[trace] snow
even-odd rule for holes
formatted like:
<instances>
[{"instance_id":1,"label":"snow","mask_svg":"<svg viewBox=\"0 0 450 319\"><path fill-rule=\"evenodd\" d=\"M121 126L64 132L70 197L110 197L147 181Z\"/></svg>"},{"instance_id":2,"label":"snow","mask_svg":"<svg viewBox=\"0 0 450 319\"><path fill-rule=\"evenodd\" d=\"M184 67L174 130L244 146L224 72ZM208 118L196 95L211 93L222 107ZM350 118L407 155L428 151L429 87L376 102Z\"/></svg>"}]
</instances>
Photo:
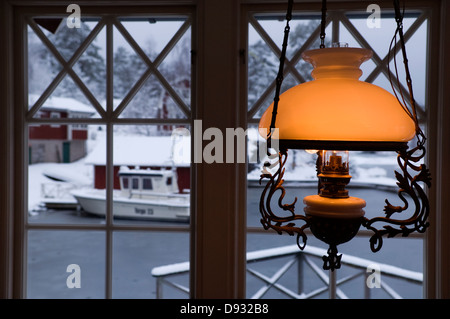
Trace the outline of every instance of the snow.
<instances>
[{"instance_id":1,"label":"snow","mask_svg":"<svg viewBox=\"0 0 450 319\"><path fill-rule=\"evenodd\" d=\"M190 262L182 262L180 263L172 264L159 267L154 267L151 271L152 276L158 277L167 275L172 274L181 273L189 271L190 266Z\"/></svg>"},{"instance_id":2,"label":"snow","mask_svg":"<svg viewBox=\"0 0 450 319\"><path fill-rule=\"evenodd\" d=\"M120 135L115 134L113 138L113 161L115 166L124 166L128 165L143 166L169 166L173 163L179 166L189 166L190 160L190 137L186 136L180 136L176 138L169 136L150 136ZM90 154L86 157L86 164L99 165L105 165L106 161L106 139L100 139Z\"/></svg>"},{"instance_id":3,"label":"snow","mask_svg":"<svg viewBox=\"0 0 450 319\"><path fill-rule=\"evenodd\" d=\"M369 185L395 188L397 180L392 177L387 176L388 170L392 167L392 172L397 166L397 157L395 153L389 152L382 152L373 154L361 152L354 152L350 157L350 163L352 179L350 183L355 186L365 186ZM283 177L286 182L316 182L317 178L315 164L316 155L310 154L302 150L292 152L288 155L288 159L286 163L286 169ZM260 166L248 173L248 180L254 182L259 181L262 170ZM264 168L265 172L273 174L276 172L277 166L271 168ZM294 164L289 157L294 157ZM276 158L270 161L272 163L279 158Z\"/></svg>"},{"instance_id":4,"label":"snow","mask_svg":"<svg viewBox=\"0 0 450 319\"><path fill-rule=\"evenodd\" d=\"M380 168L372 169L368 169L358 168L359 175L353 176L350 182L352 186L365 186L370 185L377 186L392 187L392 188L396 187L396 182L395 178L385 177L386 171ZM284 176L284 180L287 182L316 182L317 180L316 173L314 169L306 167L297 167L292 170L286 170ZM254 182L260 181L261 170L259 168L252 171L248 175L248 180ZM380 175L380 171L384 171L384 175Z\"/></svg>"},{"instance_id":5,"label":"snow","mask_svg":"<svg viewBox=\"0 0 450 319\"><path fill-rule=\"evenodd\" d=\"M86 166L85 167L84 161L80 161L73 164L68 164L46 165L49 167L44 167L42 171L43 175L55 179L60 180L79 185L88 185L92 184L92 180L88 174L80 174L81 171L85 170ZM45 166L43 163L41 166Z\"/></svg>"},{"instance_id":6,"label":"snow","mask_svg":"<svg viewBox=\"0 0 450 319\"><path fill-rule=\"evenodd\" d=\"M42 163L30 165L28 171L28 186L29 190L28 195L28 206L30 211L38 208L38 207L45 198L45 194L54 194L60 189L70 189L85 186L92 185L93 176L92 171L92 167L85 165L84 159L73 163ZM58 199L69 201L72 199L68 193L58 193L60 198ZM48 177L50 176L64 181L66 182L60 182Z\"/></svg>"},{"instance_id":7,"label":"snow","mask_svg":"<svg viewBox=\"0 0 450 319\"><path fill-rule=\"evenodd\" d=\"M93 107L85 104L73 98L59 97L50 96L43 104L42 108L47 108L57 110L65 110L72 113L85 113L93 115L95 111ZM40 96L36 94L29 94L29 105L33 106Z\"/></svg>"}]
</instances>

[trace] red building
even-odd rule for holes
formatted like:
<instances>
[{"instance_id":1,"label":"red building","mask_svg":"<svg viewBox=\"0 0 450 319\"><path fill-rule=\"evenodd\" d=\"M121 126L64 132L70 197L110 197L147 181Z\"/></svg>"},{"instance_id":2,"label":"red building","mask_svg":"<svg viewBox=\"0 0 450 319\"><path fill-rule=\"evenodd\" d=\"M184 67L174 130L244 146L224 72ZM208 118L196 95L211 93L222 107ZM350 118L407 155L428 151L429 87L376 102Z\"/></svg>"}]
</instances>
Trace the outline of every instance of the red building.
<instances>
[{"instance_id":1,"label":"red building","mask_svg":"<svg viewBox=\"0 0 450 319\"><path fill-rule=\"evenodd\" d=\"M177 179L178 187L180 192L187 191L190 189L190 136L180 138L176 141L170 136L151 136L129 135L114 135L113 142L114 189L119 189L120 185L118 173L120 168L124 166L131 169L135 168L146 169L175 169L177 173ZM101 189L106 189L106 139L97 134L96 144L86 158L84 163L93 165L94 173L94 188Z\"/></svg>"},{"instance_id":2,"label":"red building","mask_svg":"<svg viewBox=\"0 0 450 319\"><path fill-rule=\"evenodd\" d=\"M56 124L29 125L29 164L44 162L66 163L78 160L86 155L86 141L88 138L88 130L87 125L83 124ZM93 108L72 98L50 97L44 103L37 112L35 116L39 118L87 118L91 116L95 113ZM38 96L30 95L29 104L33 105Z\"/></svg>"}]
</instances>

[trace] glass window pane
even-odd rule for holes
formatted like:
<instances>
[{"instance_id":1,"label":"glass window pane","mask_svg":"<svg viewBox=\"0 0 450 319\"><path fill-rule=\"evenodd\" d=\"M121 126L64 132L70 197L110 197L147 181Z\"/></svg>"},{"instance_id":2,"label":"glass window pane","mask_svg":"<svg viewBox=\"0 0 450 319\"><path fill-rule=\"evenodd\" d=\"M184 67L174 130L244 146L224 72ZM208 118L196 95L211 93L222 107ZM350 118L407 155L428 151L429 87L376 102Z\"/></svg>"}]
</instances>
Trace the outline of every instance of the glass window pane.
<instances>
[{"instance_id":1,"label":"glass window pane","mask_svg":"<svg viewBox=\"0 0 450 319\"><path fill-rule=\"evenodd\" d=\"M89 203L85 197L87 193L92 194L92 189L96 184L99 195L105 193L105 172L99 169L95 163L106 156L105 149L97 149L98 145L104 144L105 138L104 133L105 129L103 125L56 124L33 124L28 127L29 136L28 145L29 162L28 169L28 222L33 223L82 224L89 223L98 223L102 220L89 218L87 214Z\"/></svg>"},{"instance_id":2,"label":"glass window pane","mask_svg":"<svg viewBox=\"0 0 450 319\"><path fill-rule=\"evenodd\" d=\"M69 231L47 230L28 230L27 253L28 268L27 273L27 298L40 299L93 299L105 297L105 234L100 231Z\"/></svg>"},{"instance_id":3,"label":"glass window pane","mask_svg":"<svg viewBox=\"0 0 450 319\"><path fill-rule=\"evenodd\" d=\"M129 178L127 177L122 177L122 188L124 189L128 189L129 187Z\"/></svg>"},{"instance_id":4,"label":"glass window pane","mask_svg":"<svg viewBox=\"0 0 450 319\"><path fill-rule=\"evenodd\" d=\"M358 33L369 43L374 51L383 59L387 55L390 42L396 30L396 22L394 17L380 17L380 27L368 27L368 23L366 18L354 17L350 14L348 14L351 24L356 28ZM418 14L413 17L404 16L403 23L404 32L406 32L413 22L417 19ZM343 38L343 42L347 42L351 46L361 47L357 40L351 36Z\"/></svg>"},{"instance_id":5,"label":"glass window pane","mask_svg":"<svg viewBox=\"0 0 450 319\"><path fill-rule=\"evenodd\" d=\"M149 190L153 189L152 184L152 179L146 178L144 178L143 181L143 189L145 190Z\"/></svg>"},{"instance_id":6,"label":"glass window pane","mask_svg":"<svg viewBox=\"0 0 450 319\"><path fill-rule=\"evenodd\" d=\"M120 17L119 20L126 30L133 38L140 47L142 47L150 59L155 60L164 48L168 45L169 41L173 38L187 18L181 16L177 17L170 17L156 16L154 17L148 17L144 18ZM118 45L123 45L123 41L118 43Z\"/></svg>"},{"instance_id":7,"label":"glass window pane","mask_svg":"<svg viewBox=\"0 0 450 319\"><path fill-rule=\"evenodd\" d=\"M121 24L114 29L114 36L116 43L114 57L114 89L115 107L120 107L120 118L149 118L170 119L187 118L190 109L191 89L191 28L185 27L186 19L182 17L175 19L154 18L150 19L137 19L131 20L127 18L121 19ZM177 37L171 39L172 35Z\"/></svg>"},{"instance_id":8,"label":"glass window pane","mask_svg":"<svg viewBox=\"0 0 450 319\"><path fill-rule=\"evenodd\" d=\"M114 40L114 59L113 63L114 73L114 80L113 78L115 103L114 107L117 107L127 95L146 70L145 62L142 58L124 37L122 33L115 26L113 30ZM142 23L136 23L142 26Z\"/></svg>"},{"instance_id":9,"label":"glass window pane","mask_svg":"<svg viewBox=\"0 0 450 319\"><path fill-rule=\"evenodd\" d=\"M139 179L137 178L132 178L132 189L134 190L138 190L139 188Z\"/></svg>"},{"instance_id":10,"label":"glass window pane","mask_svg":"<svg viewBox=\"0 0 450 319\"><path fill-rule=\"evenodd\" d=\"M99 18L91 18L87 21L82 21L80 28L69 28L65 19L55 18L45 19L35 19L40 25L31 24L28 28L28 60L29 92L30 96L43 93L45 89L52 87L52 95L56 97L73 98L77 99L84 103L88 102L86 95L91 93L98 101L98 106L104 105L106 88L105 76L106 72L106 58L104 50L105 44L100 38L105 38L103 29L89 45L83 43L98 24ZM62 82L57 76L63 68L63 64L69 61L75 53L81 48L85 51L74 61L73 69L78 77L82 80L84 88L80 88L67 73ZM58 28L50 32L43 27L48 25L48 20L61 21ZM57 58L58 52L66 62L61 61ZM49 40L51 44L47 46L42 38Z\"/></svg>"},{"instance_id":11,"label":"glass window pane","mask_svg":"<svg viewBox=\"0 0 450 319\"><path fill-rule=\"evenodd\" d=\"M177 273L176 269L178 264L189 262L189 232L163 232L121 231L119 232L114 232L113 241L113 298L151 299L158 298L178 299L183 298L188 298L189 295L180 290L176 289L167 284L163 284L157 290L157 274L161 274L162 279L181 285L186 288L189 287L189 274L187 266L181 273Z\"/></svg>"},{"instance_id":12,"label":"glass window pane","mask_svg":"<svg viewBox=\"0 0 450 319\"><path fill-rule=\"evenodd\" d=\"M41 31L52 43L65 60L69 60L86 39L92 30L98 23L99 19L91 18L88 21L80 20L80 28L72 28L68 27L66 18L54 17L47 17L44 19L37 18L33 19L38 25ZM59 22L58 28L51 30L47 29L48 24L48 20L53 20Z\"/></svg>"},{"instance_id":13,"label":"glass window pane","mask_svg":"<svg viewBox=\"0 0 450 319\"><path fill-rule=\"evenodd\" d=\"M188 129L173 125L116 125L114 129L114 150L113 159L115 175L113 205L113 212L116 223L138 224L172 226L186 226L189 221L190 201L190 133ZM126 189L120 189L119 177L129 178L131 182L132 192ZM181 132L187 135L178 135L177 132Z\"/></svg>"},{"instance_id":14,"label":"glass window pane","mask_svg":"<svg viewBox=\"0 0 450 319\"><path fill-rule=\"evenodd\" d=\"M43 92L54 79L57 74L61 71L62 67L61 65L48 48L37 35L35 31L29 26L27 27L28 63L28 86L29 94L42 94ZM32 104L28 105L31 109Z\"/></svg>"}]
</instances>

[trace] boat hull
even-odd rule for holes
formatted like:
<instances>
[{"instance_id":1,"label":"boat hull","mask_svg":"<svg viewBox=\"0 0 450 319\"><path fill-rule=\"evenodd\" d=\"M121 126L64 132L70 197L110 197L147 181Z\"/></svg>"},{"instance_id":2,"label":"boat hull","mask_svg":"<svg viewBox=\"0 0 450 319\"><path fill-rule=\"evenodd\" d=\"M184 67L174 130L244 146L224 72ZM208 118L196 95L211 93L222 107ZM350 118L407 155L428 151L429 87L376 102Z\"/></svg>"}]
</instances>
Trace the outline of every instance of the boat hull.
<instances>
[{"instance_id":1,"label":"boat hull","mask_svg":"<svg viewBox=\"0 0 450 319\"><path fill-rule=\"evenodd\" d=\"M125 198L113 195L113 217L118 218L135 219L154 220L171 221L188 222L190 218L190 214L189 195L172 197L168 196L153 199ZM95 192L81 191L75 191L71 193L76 199L83 210L88 213L100 216L105 216L106 212L106 201L103 190L102 195Z\"/></svg>"}]
</instances>

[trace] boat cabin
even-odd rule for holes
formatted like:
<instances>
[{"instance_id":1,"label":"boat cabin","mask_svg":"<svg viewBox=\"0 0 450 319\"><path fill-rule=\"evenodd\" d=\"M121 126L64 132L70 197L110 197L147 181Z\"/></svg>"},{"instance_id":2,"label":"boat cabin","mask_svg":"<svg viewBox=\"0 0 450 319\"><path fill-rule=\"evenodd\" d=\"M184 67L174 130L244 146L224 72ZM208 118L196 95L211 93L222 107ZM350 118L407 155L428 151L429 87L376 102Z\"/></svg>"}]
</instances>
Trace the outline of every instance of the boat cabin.
<instances>
[{"instance_id":1,"label":"boat cabin","mask_svg":"<svg viewBox=\"0 0 450 319\"><path fill-rule=\"evenodd\" d=\"M178 185L176 177L176 173L172 170L168 170L136 169L131 169L127 167L121 167L119 174L121 190L122 196L129 197L141 197L147 195L166 195L178 193Z\"/></svg>"}]
</instances>

